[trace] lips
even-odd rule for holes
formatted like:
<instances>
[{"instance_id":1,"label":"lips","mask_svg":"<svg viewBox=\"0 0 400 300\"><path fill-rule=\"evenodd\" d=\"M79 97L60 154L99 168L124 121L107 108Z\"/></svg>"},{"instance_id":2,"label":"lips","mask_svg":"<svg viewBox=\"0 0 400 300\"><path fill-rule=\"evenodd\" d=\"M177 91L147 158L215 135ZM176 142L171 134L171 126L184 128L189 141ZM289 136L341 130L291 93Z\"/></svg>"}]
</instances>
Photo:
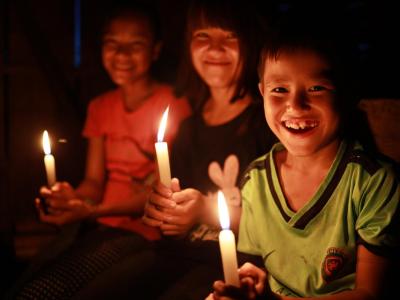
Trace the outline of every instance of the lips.
<instances>
[{"instance_id":1,"label":"lips","mask_svg":"<svg viewBox=\"0 0 400 300\"><path fill-rule=\"evenodd\" d=\"M212 66L225 66L230 65L230 62L212 61L205 61L204 64Z\"/></svg>"}]
</instances>

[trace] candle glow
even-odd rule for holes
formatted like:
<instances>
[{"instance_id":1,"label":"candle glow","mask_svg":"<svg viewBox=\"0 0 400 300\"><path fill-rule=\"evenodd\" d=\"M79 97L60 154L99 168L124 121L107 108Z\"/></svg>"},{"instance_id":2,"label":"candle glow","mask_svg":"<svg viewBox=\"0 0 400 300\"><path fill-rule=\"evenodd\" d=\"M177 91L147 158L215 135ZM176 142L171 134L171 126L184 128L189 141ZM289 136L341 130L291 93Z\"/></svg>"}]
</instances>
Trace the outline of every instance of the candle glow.
<instances>
[{"instance_id":1,"label":"candle glow","mask_svg":"<svg viewBox=\"0 0 400 300\"><path fill-rule=\"evenodd\" d=\"M171 183L171 176L169 160L168 147L166 142L163 142L164 135L167 124L168 112L170 111L168 106L163 115L160 124L157 136L157 141L155 144L157 159L160 180L165 186L170 187Z\"/></svg>"},{"instance_id":2,"label":"candle glow","mask_svg":"<svg viewBox=\"0 0 400 300\"><path fill-rule=\"evenodd\" d=\"M43 150L45 154L44 158L44 162L46 171L47 178L49 188L50 187L55 184L56 180L55 164L55 160L54 157L51 153L51 149L49 136L47 131L46 129L43 133L42 143L43 147Z\"/></svg>"},{"instance_id":3,"label":"candle glow","mask_svg":"<svg viewBox=\"0 0 400 300\"><path fill-rule=\"evenodd\" d=\"M223 194L221 191L218 191L218 204L219 218L222 229L219 235L219 242L222 260L224 273L225 283L238 287L240 286L239 278L237 270L238 268L236 252L236 248L235 237L233 233L229 228L230 224L228 208Z\"/></svg>"}]
</instances>

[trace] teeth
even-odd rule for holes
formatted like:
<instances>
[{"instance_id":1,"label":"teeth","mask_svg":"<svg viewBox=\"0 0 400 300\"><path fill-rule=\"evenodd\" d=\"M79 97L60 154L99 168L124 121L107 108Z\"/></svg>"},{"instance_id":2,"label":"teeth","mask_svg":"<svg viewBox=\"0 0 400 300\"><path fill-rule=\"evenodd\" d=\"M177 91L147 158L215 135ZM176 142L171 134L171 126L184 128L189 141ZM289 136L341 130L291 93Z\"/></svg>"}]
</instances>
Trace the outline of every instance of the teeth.
<instances>
[{"instance_id":1,"label":"teeth","mask_svg":"<svg viewBox=\"0 0 400 300\"><path fill-rule=\"evenodd\" d=\"M299 121L293 120L287 120L283 122L286 127L289 128L298 130L300 129L313 128L317 126L317 122L315 121L297 120Z\"/></svg>"}]
</instances>

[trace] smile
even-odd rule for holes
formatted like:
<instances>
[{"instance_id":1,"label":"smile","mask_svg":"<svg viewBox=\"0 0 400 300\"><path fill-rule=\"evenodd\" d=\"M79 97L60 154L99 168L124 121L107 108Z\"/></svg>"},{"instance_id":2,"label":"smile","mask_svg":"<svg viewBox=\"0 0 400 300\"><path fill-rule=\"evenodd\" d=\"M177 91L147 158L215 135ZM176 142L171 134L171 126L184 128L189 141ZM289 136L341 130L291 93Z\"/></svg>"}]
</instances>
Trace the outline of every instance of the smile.
<instances>
[{"instance_id":1,"label":"smile","mask_svg":"<svg viewBox=\"0 0 400 300\"><path fill-rule=\"evenodd\" d=\"M302 133L307 132L315 128L319 125L319 122L315 120L284 120L286 121L282 121L282 125L291 132L296 133Z\"/></svg>"}]
</instances>

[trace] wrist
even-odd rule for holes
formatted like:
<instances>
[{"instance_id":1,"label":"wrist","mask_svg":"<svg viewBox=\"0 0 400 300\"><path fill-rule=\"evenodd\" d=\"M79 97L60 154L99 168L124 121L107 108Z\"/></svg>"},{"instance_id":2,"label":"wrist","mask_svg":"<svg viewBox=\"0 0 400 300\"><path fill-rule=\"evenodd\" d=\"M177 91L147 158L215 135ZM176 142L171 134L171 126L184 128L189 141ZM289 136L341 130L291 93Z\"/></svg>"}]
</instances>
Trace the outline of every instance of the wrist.
<instances>
[{"instance_id":1,"label":"wrist","mask_svg":"<svg viewBox=\"0 0 400 300\"><path fill-rule=\"evenodd\" d=\"M88 209L88 218L90 219L94 219L98 217L99 217L98 212L98 204L95 203L92 199L88 198L84 198L83 200L86 205L86 206Z\"/></svg>"}]
</instances>

